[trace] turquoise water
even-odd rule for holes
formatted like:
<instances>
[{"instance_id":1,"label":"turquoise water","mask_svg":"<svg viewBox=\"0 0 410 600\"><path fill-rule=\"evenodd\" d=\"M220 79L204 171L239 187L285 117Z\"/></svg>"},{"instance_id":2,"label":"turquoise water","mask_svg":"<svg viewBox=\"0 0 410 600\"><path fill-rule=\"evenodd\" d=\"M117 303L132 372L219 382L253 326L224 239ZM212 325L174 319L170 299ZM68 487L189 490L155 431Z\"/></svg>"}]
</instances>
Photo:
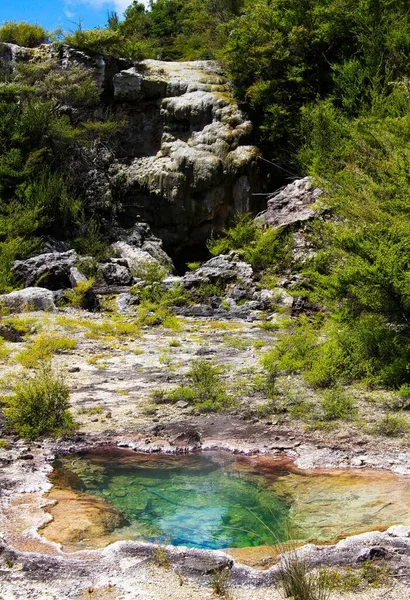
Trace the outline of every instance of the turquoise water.
<instances>
[{"instance_id":1,"label":"turquoise water","mask_svg":"<svg viewBox=\"0 0 410 600\"><path fill-rule=\"evenodd\" d=\"M183 456L143 455L127 452L109 450L73 456L62 457L56 461L55 483L65 486L68 482L71 487L106 499L120 511L127 521L126 537L148 541L208 549L255 546L272 542L272 534L278 542L286 540L286 527L290 504L283 498L275 497L266 487L265 477L245 461L242 463L229 454L219 453L206 453ZM284 469L278 467L276 475L284 475Z\"/></svg>"},{"instance_id":2,"label":"turquoise water","mask_svg":"<svg viewBox=\"0 0 410 600\"><path fill-rule=\"evenodd\" d=\"M410 525L410 479L379 471L350 470L305 472L294 468L288 460L265 456L247 457L220 452L208 452L185 455L140 454L127 450L104 448L92 452L63 456L56 460L52 481L58 488L71 488L86 494L85 499L98 495L121 512L123 525L110 533L110 539L137 540L209 549L238 548L273 544L290 540L329 543L350 535L375 529L385 529L393 524ZM79 543L82 548L86 539Z\"/></svg>"}]
</instances>

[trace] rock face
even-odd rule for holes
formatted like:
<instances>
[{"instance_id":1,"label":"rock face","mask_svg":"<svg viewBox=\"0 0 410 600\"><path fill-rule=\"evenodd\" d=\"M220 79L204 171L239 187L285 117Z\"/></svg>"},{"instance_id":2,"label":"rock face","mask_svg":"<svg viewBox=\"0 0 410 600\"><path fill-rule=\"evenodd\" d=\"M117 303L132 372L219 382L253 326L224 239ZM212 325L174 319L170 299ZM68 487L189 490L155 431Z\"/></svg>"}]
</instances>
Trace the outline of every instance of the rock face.
<instances>
[{"instance_id":1,"label":"rock face","mask_svg":"<svg viewBox=\"0 0 410 600\"><path fill-rule=\"evenodd\" d=\"M251 191L256 175L256 164L259 153L257 148L249 144L252 126L234 100L228 84L215 63L206 61L177 63L146 60L137 71L134 67L117 73L113 78L114 96L119 112L126 111L128 116L132 113L131 124L133 139L128 141L128 153L133 159L129 165L120 165L113 182L114 194L123 205L123 220L128 223L140 217L148 222L169 248L188 243L194 245L204 241L212 228L219 230L232 213L251 210Z\"/></svg>"},{"instance_id":2,"label":"rock face","mask_svg":"<svg viewBox=\"0 0 410 600\"><path fill-rule=\"evenodd\" d=\"M56 59L64 70L75 64L91 69L101 95L101 104L92 108L97 119L108 104L114 115L127 124L118 134L116 148L99 150L98 158L89 155L89 164L81 175L87 203L100 216L115 214L117 225L128 229L141 220L146 221L164 242L166 250L203 244L211 230L217 231L224 227L232 214L252 210L252 192L258 188L257 179L258 149L252 145L252 125L234 99L228 82L214 61L180 62L144 61L135 68L129 61L102 56L91 56L69 47L50 44L34 49L20 48L11 44L0 44L0 69L11 71L18 61ZM81 111L76 110L76 120L81 119ZM83 113L89 117L89 110Z\"/></svg>"}]
</instances>

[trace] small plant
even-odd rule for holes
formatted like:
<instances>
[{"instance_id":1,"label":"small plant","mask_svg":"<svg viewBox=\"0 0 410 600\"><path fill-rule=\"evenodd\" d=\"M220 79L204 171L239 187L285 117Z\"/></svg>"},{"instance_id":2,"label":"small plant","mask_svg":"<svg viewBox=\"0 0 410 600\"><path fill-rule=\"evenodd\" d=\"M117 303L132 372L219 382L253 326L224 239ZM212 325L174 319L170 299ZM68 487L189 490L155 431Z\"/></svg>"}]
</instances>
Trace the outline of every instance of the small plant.
<instances>
[{"instance_id":1,"label":"small plant","mask_svg":"<svg viewBox=\"0 0 410 600\"><path fill-rule=\"evenodd\" d=\"M156 566L166 569L170 569L171 565L169 558L169 554L166 547L166 542L164 545L160 545L154 550L153 557L153 561Z\"/></svg>"},{"instance_id":2,"label":"small plant","mask_svg":"<svg viewBox=\"0 0 410 600\"><path fill-rule=\"evenodd\" d=\"M169 346L172 347L180 347L182 345L180 341L178 340L172 340L169 342Z\"/></svg>"},{"instance_id":3,"label":"small plant","mask_svg":"<svg viewBox=\"0 0 410 600\"><path fill-rule=\"evenodd\" d=\"M78 284L73 290L69 290L66 292L66 296L69 301L71 305L77 308L82 308L86 309L90 304L89 300L91 291L94 284L94 279L89 279L88 281L80 282Z\"/></svg>"},{"instance_id":4,"label":"small plant","mask_svg":"<svg viewBox=\"0 0 410 600\"><path fill-rule=\"evenodd\" d=\"M96 407L88 408L90 409L83 408L78 411L78 414L85 414L88 416L92 416L102 414L104 411L103 407L99 406L94 406Z\"/></svg>"},{"instance_id":5,"label":"small plant","mask_svg":"<svg viewBox=\"0 0 410 600\"><path fill-rule=\"evenodd\" d=\"M222 567L216 567L212 569L211 576L211 586L213 591L216 595L229 600L231 596L229 588L231 575L230 570L226 565Z\"/></svg>"},{"instance_id":6,"label":"small plant","mask_svg":"<svg viewBox=\"0 0 410 600\"><path fill-rule=\"evenodd\" d=\"M42 435L58 436L74 431L74 421L69 409L69 390L60 373L52 371L49 364L44 363L34 375L25 378L13 385L11 395L3 397L2 401L6 406L3 412L8 426L21 436L33 439Z\"/></svg>"},{"instance_id":7,"label":"small plant","mask_svg":"<svg viewBox=\"0 0 410 600\"><path fill-rule=\"evenodd\" d=\"M352 418L356 412L353 400L340 388L336 387L325 391L323 394L323 398L321 402L321 406L323 411L323 419L326 421L330 421L339 419L348 420Z\"/></svg>"},{"instance_id":8,"label":"small plant","mask_svg":"<svg viewBox=\"0 0 410 600\"><path fill-rule=\"evenodd\" d=\"M190 262L186 264L187 268L191 271L193 271L197 269L201 266L201 262L197 261L193 262Z\"/></svg>"},{"instance_id":9,"label":"small plant","mask_svg":"<svg viewBox=\"0 0 410 600\"><path fill-rule=\"evenodd\" d=\"M327 571L320 571L315 575L304 559L300 557L295 548L283 555L280 564L279 582L281 586L284 597L296 600L328 600L330 593L329 577Z\"/></svg>"},{"instance_id":10,"label":"small plant","mask_svg":"<svg viewBox=\"0 0 410 600\"><path fill-rule=\"evenodd\" d=\"M389 437L397 437L400 435L404 435L408 433L410 428L409 422L405 415L397 414L387 413L377 424L375 428L376 433Z\"/></svg>"},{"instance_id":11,"label":"small plant","mask_svg":"<svg viewBox=\"0 0 410 600\"><path fill-rule=\"evenodd\" d=\"M137 279L143 280L148 285L152 285L160 283L164 280L168 273L168 270L156 260L152 259L153 260L148 260L137 263L132 266L132 275Z\"/></svg>"},{"instance_id":12,"label":"small plant","mask_svg":"<svg viewBox=\"0 0 410 600\"><path fill-rule=\"evenodd\" d=\"M3 439L0 439L0 449L6 449L8 446L9 445L7 441Z\"/></svg>"},{"instance_id":13,"label":"small plant","mask_svg":"<svg viewBox=\"0 0 410 600\"><path fill-rule=\"evenodd\" d=\"M11 569L14 567L15 563L15 557L10 554L6 554L4 561L6 568Z\"/></svg>"},{"instance_id":14,"label":"small plant","mask_svg":"<svg viewBox=\"0 0 410 600\"><path fill-rule=\"evenodd\" d=\"M224 338L224 344L229 347L235 348L239 350L246 350L249 346L249 340L243 338L228 336Z\"/></svg>"},{"instance_id":15,"label":"small plant","mask_svg":"<svg viewBox=\"0 0 410 600\"><path fill-rule=\"evenodd\" d=\"M179 386L171 391L166 397L166 401L174 404L180 401L185 401L192 405L196 402L197 398L197 394L193 388L188 386Z\"/></svg>"},{"instance_id":16,"label":"small plant","mask_svg":"<svg viewBox=\"0 0 410 600\"><path fill-rule=\"evenodd\" d=\"M50 360L53 355L58 352L62 352L71 350L77 346L76 340L60 336L47 336L43 334L39 334L36 338L28 347L16 356L16 360L26 368L31 368L36 366L40 362Z\"/></svg>"}]
</instances>

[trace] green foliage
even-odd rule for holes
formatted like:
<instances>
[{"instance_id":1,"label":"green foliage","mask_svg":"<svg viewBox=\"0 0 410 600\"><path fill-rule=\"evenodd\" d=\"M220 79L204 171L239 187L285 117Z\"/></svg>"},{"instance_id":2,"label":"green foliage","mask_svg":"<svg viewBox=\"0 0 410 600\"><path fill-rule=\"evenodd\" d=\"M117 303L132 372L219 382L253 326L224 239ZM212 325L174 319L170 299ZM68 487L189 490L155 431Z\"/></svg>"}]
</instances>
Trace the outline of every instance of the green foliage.
<instances>
[{"instance_id":1,"label":"green foliage","mask_svg":"<svg viewBox=\"0 0 410 600\"><path fill-rule=\"evenodd\" d=\"M92 55L98 54L107 55L128 59L134 61L140 61L146 58L153 58L155 55L155 48L148 40L133 36L130 37L122 35L122 27L120 23L116 28L109 27L104 29L96 28L89 30L77 30L73 34L66 36L64 42L70 46L86 52Z\"/></svg>"},{"instance_id":2,"label":"green foliage","mask_svg":"<svg viewBox=\"0 0 410 600\"><path fill-rule=\"evenodd\" d=\"M387 437L396 437L408 434L410 428L410 424L406 416L399 414L387 413L377 424L375 428L376 432Z\"/></svg>"},{"instance_id":3,"label":"green foliage","mask_svg":"<svg viewBox=\"0 0 410 600\"><path fill-rule=\"evenodd\" d=\"M5 21L0 27L0 42L4 42L16 44L24 47L33 48L42 44L49 40L49 33L44 28L39 25L30 24L24 21L17 22L15 21Z\"/></svg>"},{"instance_id":4,"label":"green foliage","mask_svg":"<svg viewBox=\"0 0 410 600\"><path fill-rule=\"evenodd\" d=\"M225 254L232 250L240 250L248 247L256 241L260 235L260 231L255 223L252 215L248 213L244 213L237 216L233 227L224 231L222 236L216 239L212 237L208 240L207 246L212 255L217 256L215 255Z\"/></svg>"},{"instance_id":5,"label":"green foliage","mask_svg":"<svg viewBox=\"0 0 410 600\"><path fill-rule=\"evenodd\" d=\"M88 121L83 117L77 117L75 125L67 114L73 108L82 108L95 105L99 100L99 93L90 71L77 65L72 65L64 70L58 61L53 59L37 60L33 59L18 63L14 72L5 71L5 80L0 87L0 292L9 291L14 283L10 268L14 260L26 258L41 247L41 238L45 234L60 238L77 238L78 245L98 256L106 253L106 245L89 215L82 178L89 157L95 169L96 151L100 142L107 144L121 125L105 118L98 121Z\"/></svg>"},{"instance_id":6,"label":"green foliage","mask_svg":"<svg viewBox=\"0 0 410 600\"><path fill-rule=\"evenodd\" d=\"M11 395L3 397L2 401L6 406L3 412L8 426L12 428L18 435L32 439L44 435L58 436L74 431L74 422L69 409L69 389L62 379L61 375L50 370L50 365L45 364L33 375L24 378L13 385Z\"/></svg>"},{"instance_id":7,"label":"green foliage","mask_svg":"<svg viewBox=\"0 0 410 600\"><path fill-rule=\"evenodd\" d=\"M168 273L168 270L156 260L155 259L143 261L137 263L132 266L132 275L136 278L144 281L148 285L152 285L161 283L164 280Z\"/></svg>"},{"instance_id":8,"label":"green foliage","mask_svg":"<svg viewBox=\"0 0 410 600\"><path fill-rule=\"evenodd\" d=\"M321 406L323 413L322 418L326 421L331 421L340 419L345 420L350 420L355 414L355 407L352 398L340 388L331 388L323 393L323 398L321 402Z\"/></svg>"},{"instance_id":9,"label":"green foliage","mask_svg":"<svg viewBox=\"0 0 410 600\"><path fill-rule=\"evenodd\" d=\"M226 410L234 405L235 399L225 391L224 385L220 377L221 369L212 362L201 358L192 361L188 374L190 380L189 384L185 384L176 388L167 394L161 390L155 391L154 402L159 403L167 402L174 403L182 400L186 402L191 406L202 412L217 412Z\"/></svg>"},{"instance_id":10,"label":"green foliage","mask_svg":"<svg viewBox=\"0 0 410 600\"><path fill-rule=\"evenodd\" d=\"M83 282L79 282L77 286L73 290L69 290L66 292L66 296L71 305L77 308L88 308L89 304L88 300L90 291L91 291L95 281L91 279Z\"/></svg>"},{"instance_id":11,"label":"green foliage","mask_svg":"<svg viewBox=\"0 0 410 600\"><path fill-rule=\"evenodd\" d=\"M50 360L54 353L68 351L76 347L77 343L75 340L66 337L58 336L48 336L44 334L40 334L23 350L16 356L16 360L22 365L27 368L35 368L39 363Z\"/></svg>"},{"instance_id":12,"label":"green foliage","mask_svg":"<svg viewBox=\"0 0 410 600\"><path fill-rule=\"evenodd\" d=\"M282 271L290 266L292 245L292 239L291 234L280 228L263 230L258 227L251 214L239 214L232 228L223 231L221 237L217 238L212 237L207 241L207 246L212 255L226 254L232 250L237 250L243 257L258 272L268 269Z\"/></svg>"}]
</instances>

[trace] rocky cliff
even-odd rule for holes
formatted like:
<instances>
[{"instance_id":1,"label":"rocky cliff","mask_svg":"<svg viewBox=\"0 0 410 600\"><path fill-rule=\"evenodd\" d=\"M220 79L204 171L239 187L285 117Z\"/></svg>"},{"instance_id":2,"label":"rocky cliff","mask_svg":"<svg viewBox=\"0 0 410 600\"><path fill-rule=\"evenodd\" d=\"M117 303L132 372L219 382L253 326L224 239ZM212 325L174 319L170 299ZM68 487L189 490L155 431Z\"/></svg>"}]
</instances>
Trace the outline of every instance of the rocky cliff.
<instances>
[{"instance_id":1,"label":"rocky cliff","mask_svg":"<svg viewBox=\"0 0 410 600\"><path fill-rule=\"evenodd\" d=\"M252 189L255 185L258 149L249 144L252 126L238 106L231 94L228 83L214 62L199 62L171 63L149 60L140 65L120 72L113 77L114 99L121 112L127 111L131 124L126 151L130 154L129 164L120 165L114 181L115 192L122 202L125 224L140 217L149 223L166 245L195 244L203 242L212 229L220 229L234 212L250 211L252 202Z\"/></svg>"},{"instance_id":2,"label":"rocky cliff","mask_svg":"<svg viewBox=\"0 0 410 600\"><path fill-rule=\"evenodd\" d=\"M211 230L220 231L232 214L252 210L252 193L257 186L258 149L251 144L252 124L236 103L227 80L216 63L208 61L179 63L147 60L133 66L130 62L101 56L89 56L72 48L47 45L34 49L20 48L11 44L0 44L0 67L10 69L19 61L57 59L62 67L79 64L92 70L101 95L100 107L94 107L94 116L98 119L107 105L115 116L125 124L118 137L115 149L106 147L100 160L89 160L90 166L82 178L89 203L97 214L102 215L114 205L117 224L126 229L131 228L136 222L145 221L170 250L203 244Z\"/></svg>"}]
</instances>

